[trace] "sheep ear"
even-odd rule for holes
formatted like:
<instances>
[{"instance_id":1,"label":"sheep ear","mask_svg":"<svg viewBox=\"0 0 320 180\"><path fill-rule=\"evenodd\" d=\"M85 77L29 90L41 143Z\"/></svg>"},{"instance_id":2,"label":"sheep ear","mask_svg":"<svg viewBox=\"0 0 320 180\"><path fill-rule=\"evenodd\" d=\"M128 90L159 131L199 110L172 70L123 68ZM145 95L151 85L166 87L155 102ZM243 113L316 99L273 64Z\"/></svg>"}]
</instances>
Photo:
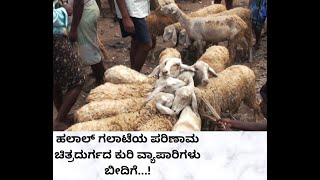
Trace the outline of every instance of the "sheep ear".
<instances>
[{"instance_id":1,"label":"sheep ear","mask_svg":"<svg viewBox=\"0 0 320 180\"><path fill-rule=\"evenodd\" d=\"M173 9L172 14L176 14L177 10L175 9Z\"/></svg>"},{"instance_id":2,"label":"sheep ear","mask_svg":"<svg viewBox=\"0 0 320 180\"><path fill-rule=\"evenodd\" d=\"M218 75L210 66L208 69L209 73L215 77L218 77Z\"/></svg>"},{"instance_id":3,"label":"sheep ear","mask_svg":"<svg viewBox=\"0 0 320 180\"><path fill-rule=\"evenodd\" d=\"M171 40L173 44L177 44L177 34L175 29L174 28L172 35L172 39Z\"/></svg>"},{"instance_id":4,"label":"sheep ear","mask_svg":"<svg viewBox=\"0 0 320 180\"><path fill-rule=\"evenodd\" d=\"M198 115L199 114L198 109L197 101L195 93L193 91L192 96L192 108L194 112Z\"/></svg>"},{"instance_id":5,"label":"sheep ear","mask_svg":"<svg viewBox=\"0 0 320 180\"><path fill-rule=\"evenodd\" d=\"M159 65L147 76L150 77L158 76L160 71L160 65Z\"/></svg>"}]
</instances>

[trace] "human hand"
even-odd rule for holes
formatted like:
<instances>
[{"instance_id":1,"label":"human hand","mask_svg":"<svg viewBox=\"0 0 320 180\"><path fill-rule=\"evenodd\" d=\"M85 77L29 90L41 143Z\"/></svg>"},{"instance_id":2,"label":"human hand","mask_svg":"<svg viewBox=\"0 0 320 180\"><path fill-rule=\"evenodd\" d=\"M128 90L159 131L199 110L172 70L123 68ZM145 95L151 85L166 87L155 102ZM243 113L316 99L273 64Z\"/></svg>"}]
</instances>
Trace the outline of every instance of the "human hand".
<instances>
[{"instance_id":1,"label":"human hand","mask_svg":"<svg viewBox=\"0 0 320 180\"><path fill-rule=\"evenodd\" d=\"M224 118L220 119L219 118L216 122L215 129L217 131L232 131L231 127L232 125L232 120Z\"/></svg>"},{"instance_id":2,"label":"human hand","mask_svg":"<svg viewBox=\"0 0 320 180\"><path fill-rule=\"evenodd\" d=\"M123 17L123 23L125 31L129 33L134 33L135 29L132 19L129 17Z\"/></svg>"}]
</instances>

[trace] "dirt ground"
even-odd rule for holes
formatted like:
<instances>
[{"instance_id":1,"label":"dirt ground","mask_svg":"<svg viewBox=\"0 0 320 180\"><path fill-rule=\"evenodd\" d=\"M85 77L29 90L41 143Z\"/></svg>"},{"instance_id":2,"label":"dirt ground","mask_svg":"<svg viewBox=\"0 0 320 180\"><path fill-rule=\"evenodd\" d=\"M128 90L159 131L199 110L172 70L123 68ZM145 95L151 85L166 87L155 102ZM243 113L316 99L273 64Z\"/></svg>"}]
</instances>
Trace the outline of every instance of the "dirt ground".
<instances>
[{"instance_id":1,"label":"dirt ground","mask_svg":"<svg viewBox=\"0 0 320 180\"><path fill-rule=\"evenodd\" d=\"M98 33L101 41L105 46L108 53L109 59L104 59L103 62L107 69L112 67L116 65L125 65L130 67L129 54L130 41L130 37L122 38L119 26L119 24L113 22L112 16L109 11L106 18L100 17L98 24ZM257 95L260 99L259 91L262 86L267 80L267 36L263 37L261 42L261 46L259 50L254 52L255 63L239 62L237 64L245 65L253 69L256 75L256 89ZM194 11L211 4L211 0L204 0L200 3L201 2L192 3L192 0L188 0L182 1L176 0L176 3L180 5L183 11L187 13ZM242 104L239 109L238 113L233 115L236 119L243 121L254 121L253 110ZM163 43L162 37L157 37L157 45L155 51L156 58L158 58L159 53L163 50L168 47L173 47L173 44L170 42ZM156 67L158 63L158 59L152 64L149 56L142 69L141 73L148 74ZM76 103L72 109L70 113L72 113L76 110L83 106L86 102L85 100L88 94L86 92L82 91ZM248 3L248 0L234 0L233 7L246 7ZM91 76L87 76L87 80L85 85L83 89L88 89L95 79ZM188 60L184 59L183 47L176 48L182 53L182 59L186 64ZM89 66L85 67L85 71L89 74L92 72ZM53 104L53 118L55 119L57 112ZM222 3L224 4L224 0Z\"/></svg>"}]
</instances>

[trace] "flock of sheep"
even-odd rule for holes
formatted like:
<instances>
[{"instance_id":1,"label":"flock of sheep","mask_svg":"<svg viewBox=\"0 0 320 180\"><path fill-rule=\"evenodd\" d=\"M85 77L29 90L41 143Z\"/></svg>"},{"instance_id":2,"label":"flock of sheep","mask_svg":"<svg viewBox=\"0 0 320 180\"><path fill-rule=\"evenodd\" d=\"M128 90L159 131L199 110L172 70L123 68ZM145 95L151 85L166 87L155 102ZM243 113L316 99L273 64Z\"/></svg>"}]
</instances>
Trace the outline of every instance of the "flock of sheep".
<instances>
[{"instance_id":1,"label":"flock of sheep","mask_svg":"<svg viewBox=\"0 0 320 180\"><path fill-rule=\"evenodd\" d=\"M249 67L242 65L233 65L235 60L235 50L239 44L245 52L249 51L249 61L252 62L252 48L251 15L249 10L245 8L236 8L227 11L224 5L214 4L187 15L171 0L159 0L159 8L146 18L148 23L152 22L155 26L150 26L152 37L163 35L164 40L171 40L176 44L186 44L191 48L196 48L199 57L197 61L191 66L182 63L180 52L173 48L167 48L159 54L159 64L150 75L144 75L125 66L120 65L112 67L105 72L105 79L106 83L91 90L87 98L88 103L75 112L76 123L66 131L201 131L201 118L209 115L218 118L225 112L236 113L242 101L254 111L256 121L263 119L256 96L256 87L255 74ZM228 40L228 48L216 44Z\"/></svg>"}]
</instances>

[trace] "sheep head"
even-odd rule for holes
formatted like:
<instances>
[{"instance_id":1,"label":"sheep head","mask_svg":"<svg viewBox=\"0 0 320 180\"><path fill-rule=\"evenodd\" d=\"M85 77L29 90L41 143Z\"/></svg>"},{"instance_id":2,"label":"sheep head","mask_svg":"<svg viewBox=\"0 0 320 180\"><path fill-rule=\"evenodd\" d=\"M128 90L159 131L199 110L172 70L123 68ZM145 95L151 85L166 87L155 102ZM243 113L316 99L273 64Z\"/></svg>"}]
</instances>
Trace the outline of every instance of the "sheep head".
<instances>
[{"instance_id":1,"label":"sheep head","mask_svg":"<svg viewBox=\"0 0 320 180\"><path fill-rule=\"evenodd\" d=\"M175 25L170 25L168 26L167 26L164 28L163 39L164 42L168 41L170 38L173 44L177 44L177 35L176 30L174 26Z\"/></svg>"},{"instance_id":2,"label":"sheep head","mask_svg":"<svg viewBox=\"0 0 320 180\"><path fill-rule=\"evenodd\" d=\"M172 3L169 4L164 6L162 6L160 10L162 14L167 16L168 15L174 15L178 12L179 8L177 5L178 4Z\"/></svg>"},{"instance_id":3,"label":"sheep head","mask_svg":"<svg viewBox=\"0 0 320 180\"><path fill-rule=\"evenodd\" d=\"M195 83L195 86L201 85L204 86L208 84L209 80L208 74L210 74L215 77L218 77L218 74L206 63L200 60L199 60L193 65L191 66L196 70L195 73L194 79Z\"/></svg>"},{"instance_id":4,"label":"sheep head","mask_svg":"<svg viewBox=\"0 0 320 180\"><path fill-rule=\"evenodd\" d=\"M176 77L180 74L182 61L181 60L180 58L165 58L164 61L165 65L163 69L162 70L162 75L165 77Z\"/></svg>"},{"instance_id":5,"label":"sheep head","mask_svg":"<svg viewBox=\"0 0 320 180\"><path fill-rule=\"evenodd\" d=\"M178 114L187 106L191 104L192 106L193 111L197 114L198 114L198 109L196 97L192 86L184 86L184 87L177 89L175 93L175 97L173 102L172 109L176 114Z\"/></svg>"}]
</instances>

